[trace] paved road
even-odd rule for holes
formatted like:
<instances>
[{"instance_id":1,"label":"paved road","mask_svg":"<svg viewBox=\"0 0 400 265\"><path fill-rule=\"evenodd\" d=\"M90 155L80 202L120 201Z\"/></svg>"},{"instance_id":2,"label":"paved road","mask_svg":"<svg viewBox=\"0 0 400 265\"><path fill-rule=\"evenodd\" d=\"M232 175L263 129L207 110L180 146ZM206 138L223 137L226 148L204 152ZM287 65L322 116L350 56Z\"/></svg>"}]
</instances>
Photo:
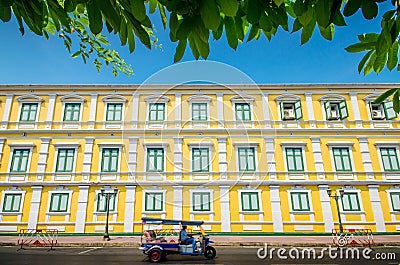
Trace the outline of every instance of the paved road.
<instances>
[{"instance_id":1,"label":"paved road","mask_svg":"<svg viewBox=\"0 0 400 265\"><path fill-rule=\"evenodd\" d=\"M360 249L360 259L352 258L350 253L348 260L343 250L343 258L340 258L340 252L332 250L331 255L337 254L337 259L331 259L327 250L324 251L324 258L320 259L318 258L321 254L321 248L316 248L316 259L308 258L307 253L304 249L300 248L296 250L291 249L279 250L281 255L287 257L287 259L280 259L277 255L277 251L267 247L268 256L264 260L257 257L258 248L225 248L219 247L217 250L217 256L215 260L207 260L203 257L169 255L163 264L178 264L182 265L189 264L239 265L244 264L258 265L265 264L351 264L359 263L362 264L379 264L396 265L400 264L400 248L375 248L370 253L366 253L371 259L366 259L362 257L362 249ZM139 250L130 248L96 248L92 247L88 248L57 248L53 251L49 251L45 248L33 248L17 251L18 247L0 247L0 265L68 265L72 264L93 265L104 265L108 264L123 265L150 264L145 256ZM388 260L380 261L376 260L376 257L388 257L394 253L396 257ZM291 258L290 255L295 256L297 252L298 250L300 259ZM273 257L271 260L268 254L272 252ZM300 258L303 251L305 258ZM264 254L261 250L260 254Z\"/></svg>"}]
</instances>

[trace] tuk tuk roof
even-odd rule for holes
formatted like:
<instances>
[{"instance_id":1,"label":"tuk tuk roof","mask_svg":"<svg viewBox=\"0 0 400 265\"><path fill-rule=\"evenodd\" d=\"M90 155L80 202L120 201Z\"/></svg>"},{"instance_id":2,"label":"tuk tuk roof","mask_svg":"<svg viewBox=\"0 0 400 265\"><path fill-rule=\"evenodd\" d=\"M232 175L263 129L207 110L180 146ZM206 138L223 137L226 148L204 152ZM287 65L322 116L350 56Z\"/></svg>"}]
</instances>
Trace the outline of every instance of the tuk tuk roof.
<instances>
[{"instance_id":1,"label":"tuk tuk roof","mask_svg":"<svg viewBox=\"0 0 400 265\"><path fill-rule=\"evenodd\" d=\"M142 219L142 223L145 224L155 224L174 225L180 225L199 226L201 225L205 222L203 221L194 221L176 220L169 220L157 218L151 218L143 217Z\"/></svg>"}]
</instances>

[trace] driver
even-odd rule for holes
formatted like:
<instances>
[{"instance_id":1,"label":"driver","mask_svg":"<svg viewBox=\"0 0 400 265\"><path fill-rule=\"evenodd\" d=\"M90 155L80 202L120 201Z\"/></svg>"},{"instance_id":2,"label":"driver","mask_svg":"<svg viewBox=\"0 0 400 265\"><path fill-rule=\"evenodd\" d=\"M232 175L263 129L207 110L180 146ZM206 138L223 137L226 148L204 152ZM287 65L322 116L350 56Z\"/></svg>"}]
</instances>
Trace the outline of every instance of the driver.
<instances>
[{"instance_id":1,"label":"driver","mask_svg":"<svg viewBox=\"0 0 400 265\"><path fill-rule=\"evenodd\" d=\"M186 228L187 230L187 226L183 224L182 229L180 232L180 240L186 242L193 245L192 246L193 251L197 252L196 240L192 237L192 235L187 233Z\"/></svg>"}]
</instances>

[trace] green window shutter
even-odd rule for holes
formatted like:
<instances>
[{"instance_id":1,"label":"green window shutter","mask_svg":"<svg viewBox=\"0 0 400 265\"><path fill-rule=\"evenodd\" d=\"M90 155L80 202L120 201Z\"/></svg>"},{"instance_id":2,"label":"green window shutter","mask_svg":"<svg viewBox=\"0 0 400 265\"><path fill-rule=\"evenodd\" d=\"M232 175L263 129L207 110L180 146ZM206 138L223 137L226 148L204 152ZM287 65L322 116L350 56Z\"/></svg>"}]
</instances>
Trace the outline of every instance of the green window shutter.
<instances>
[{"instance_id":1,"label":"green window shutter","mask_svg":"<svg viewBox=\"0 0 400 265\"><path fill-rule=\"evenodd\" d=\"M286 158L288 171L295 171L293 172L300 171L304 171L304 166L302 150L301 148L286 148Z\"/></svg>"},{"instance_id":2,"label":"green window shutter","mask_svg":"<svg viewBox=\"0 0 400 265\"><path fill-rule=\"evenodd\" d=\"M102 153L102 166L101 168L102 172L117 172L118 168L119 150L118 148L103 148Z\"/></svg>"},{"instance_id":3,"label":"green window shutter","mask_svg":"<svg viewBox=\"0 0 400 265\"><path fill-rule=\"evenodd\" d=\"M254 171L256 170L255 165L255 152L254 148L238 148L238 155L239 167L239 171Z\"/></svg>"},{"instance_id":4,"label":"green window shutter","mask_svg":"<svg viewBox=\"0 0 400 265\"><path fill-rule=\"evenodd\" d=\"M359 200L358 195L358 193L345 193L341 199L342 201L342 207L344 211L360 211L361 209Z\"/></svg>"},{"instance_id":5,"label":"green window shutter","mask_svg":"<svg viewBox=\"0 0 400 265\"><path fill-rule=\"evenodd\" d=\"M122 119L122 108L123 104L121 103L107 103L107 110L106 117L106 121L121 121Z\"/></svg>"},{"instance_id":6,"label":"green window shutter","mask_svg":"<svg viewBox=\"0 0 400 265\"><path fill-rule=\"evenodd\" d=\"M385 171L400 171L399 164L397 153L397 149L395 148L380 148L381 155L382 161L383 166Z\"/></svg>"},{"instance_id":7,"label":"green window shutter","mask_svg":"<svg viewBox=\"0 0 400 265\"><path fill-rule=\"evenodd\" d=\"M349 148L332 148L333 155L336 171L343 172L348 171L352 171L352 166L350 156L350 152Z\"/></svg>"},{"instance_id":8,"label":"green window shutter","mask_svg":"<svg viewBox=\"0 0 400 265\"><path fill-rule=\"evenodd\" d=\"M303 116L302 112L302 108L301 101L299 100L294 103L294 108L295 116L296 120L298 120L302 118Z\"/></svg>"},{"instance_id":9,"label":"green window shutter","mask_svg":"<svg viewBox=\"0 0 400 265\"><path fill-rule=\"evenodd\" d=\"M192 151L192 171L195 172L209 172L209 149L207 148L193 148Z\"/></svg>"},{"instance_id":10,"label":"green window shutter","mask_svg":"<svg viewBox=\"0 0 400 265\"><path fill-rule=\"evenodd\" d=\"M390 195L392 206L393 211L400 211L400 192L391 192Z\"/></svg>"},{"instance_id":11,"label":"green window shutter","mask_svg":"<svg viewBox=\"0 0 400 265\"><path fill-rule=\"evenodd\" d=\"M149 106L149 121L164 121L165 119L165 104L163 103L150 103Z\"/></svg>"},{"instance_id":12,"label":"green window shutter","mask_svg":"<svg viewBox=\"0 0 400 265\"><path fill-rule=\"evenodd\" d=\"M242 211L258 211L260 210L259 203L258 193L256 192L243 192L241 193Z\"/></svg>"},{"instance_id":13,"label":"green window shutter","mask_svg":"<svg viewBox=\"0 0 400 265\"><path fill-rule=\"evenodd\" d=\"M49 211L52 212L67 212L68 208L68 204L69 194L67 193L53 193L51 196L50 207Z\"/></svg>"},{"instance_id":14,"label":"green window shutter","mask_svg":"<svg viewBox=\"0 0 400 265\"><path fill-rule=\"evenodd\" d=\"M75 121L79 121L80 115L80 110L81 104L79 103L66 103L64 109L64 116L63 121L71 121L69 122Z\"/></svg>"},{"instance_id":15,"label":"green window shutter","mask_svg":"<svg viewBox=\"0 0 400 265\"><path fill-rule=\"evenodd\" d=\"M206 121L208 120L207 109L207 103L193 103L192 106L192 120L195 121Z\"/></svg>"},{"instance_id":16,"label":"green window shutter","mask_svg":"<svg viewBox=\"0 0 400 265\"><path fill-rule=\"evenodd\" d=\"M20 121L23 122L35 122L38 108L38 103L23 103L21 107Z\"/></svg>"},{"instance_id":17,"label":"green window shutter","mask_svg":"<svg viewBox=\"0 0 400 265\"><path fill-rule=\"evenodd\" d=\"M14 149L13 154L11 165L10 172L18 172L22 173L27 171L27 170L29 155L30 150L28 149Z\"/></svg>"},{"instance_id":18,"label":"green window shutter","mask_svg":"<svg viewBox=\"0 0 400 265\"><path fill-rule=\"evenodd\" d=\"M59 148L58 153L56 168L56 172L72 172L74 163L75 149L60 149Z\"/></svg>"},{"instance_id":19,"label":"green window shutter","mask_svg":"<svg viewBox=\"0 0 400 265\"><path fill-rule=\"evenodd\" d=\"M386 119L389 120L393 119L397 117L397 113L394 111L393 106L393 101L388 101L390 102L384 102L382 103L384 110Z\"/></svg>"},{"instance_id":20,"label":"green window shutter","mask_svg":"<svg viewBox=\"0 0 400 265\"><path fill-rule=\"evenodd\" d=\"M283 102L279 102L280 112L281 118L283 121L284 117L284 103Z\"/></svg>"},{"instance_id":21,"label":"green window shutter","mask_svg":"<svg viewBox=\"0 0 400 265\"><path fill-rule=\"evenodd\" d=\"M195 211L209 211L211 210L210 203L210 193L208 192L194 192L192 196L193 204L192 208L194 212Z\"/></svg>"},{"instance_id":22,"label":"green window shutter","mask_svg":"<svg viewBox=\"0 0 400 265\"><path fill-rule=\"evenodd\" d=\"M307 192L292 192L290 193L291 197L292 207L292 211L310 211L310 206L308 194Z\"/></svg>"},{"instance_id":23,"label":"green window shutter","mask_svg":"<svg viewBox=\"0 0 400 265\"><path fill-rule=\"evenodd\" d=\"M348 111L347 107L346 100L343 100L339 102L339 107L340 119L342 120L348 117Z\"/></svg>"},{"instance_id":24,"label":"green window shutter","mask_svg":"<svg viewBox=\"0 0 400 265\"><path fill-rule=\"evenodd\" d=\"M153 193L145 193L145 211L162 211L163 209L163 193L159 193L155 192Z\"/></svg>"},{"instance_id":25,"label":"green window shutter","mask_svg":"<svg viewBox=\"0 0 400 265\"><path fill-rule=\"evenodd\" d=\"M251 116L250 105L249 103L235 103L236 120L245 121L249 121L251 120Z\"/></svg>"},{"instance_id":26,"label":"green window shutter","mask_svg":"<svg viewBox=\"0 0 400 265\"><path fill-rule=\"evenodd\" d=\"M2 211L5 212L19 212L22 198L22 194L5 194L4 198Z\"/></svg>"},{"instance_id":27,"label":"green window shutter","mask_svg":"<svg viewBox=\"0 0 400 265\"><path fill-rule=\"evenodd\" d=\"M330 101L326 101L325 103L324 101L324 106L326 115L326 119L328 120L332 119L332 113L330 103Z\"/></svg>"},{"instance_id":28,"label":"green window shutter","mask_svg":"<svg viewBox=\"0 0 400 265\"><path fill-rule=\"evenodd\" d=\"M106 196L108 195L104 194L98 193L97 198L97 212L106 212L107 210L107 201ZM110 195L109 198L109 211L115 211L115 195Z\"/></svg>"},{"instance_id":29,"label":"green window shutter","mask_svg":"<svg viewBox=\"0 0 400 265\"><path fill-rule=\"evenodd\" d=\"M164 170L164 149L162 148L148 148L147 151L147 172L163 172Z\"/></svg>"}]
</instances>

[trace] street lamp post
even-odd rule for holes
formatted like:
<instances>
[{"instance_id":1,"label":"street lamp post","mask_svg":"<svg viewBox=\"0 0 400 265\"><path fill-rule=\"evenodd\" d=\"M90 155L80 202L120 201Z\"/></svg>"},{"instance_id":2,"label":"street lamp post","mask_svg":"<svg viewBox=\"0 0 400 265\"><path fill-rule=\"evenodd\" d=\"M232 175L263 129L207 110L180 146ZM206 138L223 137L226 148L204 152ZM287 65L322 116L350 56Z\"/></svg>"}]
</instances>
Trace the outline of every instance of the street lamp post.
<instances>
[{"instance_id":1,"label":"street lamp post","mask_svg":"<svg viewBox=\"0 0 400 265\"><path fill-rule=\"evenodd\" d=\"M101 188L101 192L102 196L105 196L106 202L105 200L106 208L106 219L105 232L103 237L103 241L109 241L110 239L108 231L109 227L109 211L110 205L109 207L110 202L110 198L113 196L116 196L118 192L118 190L117 188L111 189Z\"/></svg>"},{"instance_id":2,"label":"street lamp post","mask_svg":"<svg viewBox=\"0 0 400 265\"><path fill-rule=\"evenodd\" d=\"M339 198L342 199L344 192L344 190L343 189L339 189L339 190L335 191L334 195L332 195L332 190L328 189L327 190L328 196L335 199L337 211L339 224L339 228L341 235L343 232L343 228L340 211L339 202L338 203ZM339 195L338 196L338 191L339 191Z\"/></svg>"}]
</instances>

